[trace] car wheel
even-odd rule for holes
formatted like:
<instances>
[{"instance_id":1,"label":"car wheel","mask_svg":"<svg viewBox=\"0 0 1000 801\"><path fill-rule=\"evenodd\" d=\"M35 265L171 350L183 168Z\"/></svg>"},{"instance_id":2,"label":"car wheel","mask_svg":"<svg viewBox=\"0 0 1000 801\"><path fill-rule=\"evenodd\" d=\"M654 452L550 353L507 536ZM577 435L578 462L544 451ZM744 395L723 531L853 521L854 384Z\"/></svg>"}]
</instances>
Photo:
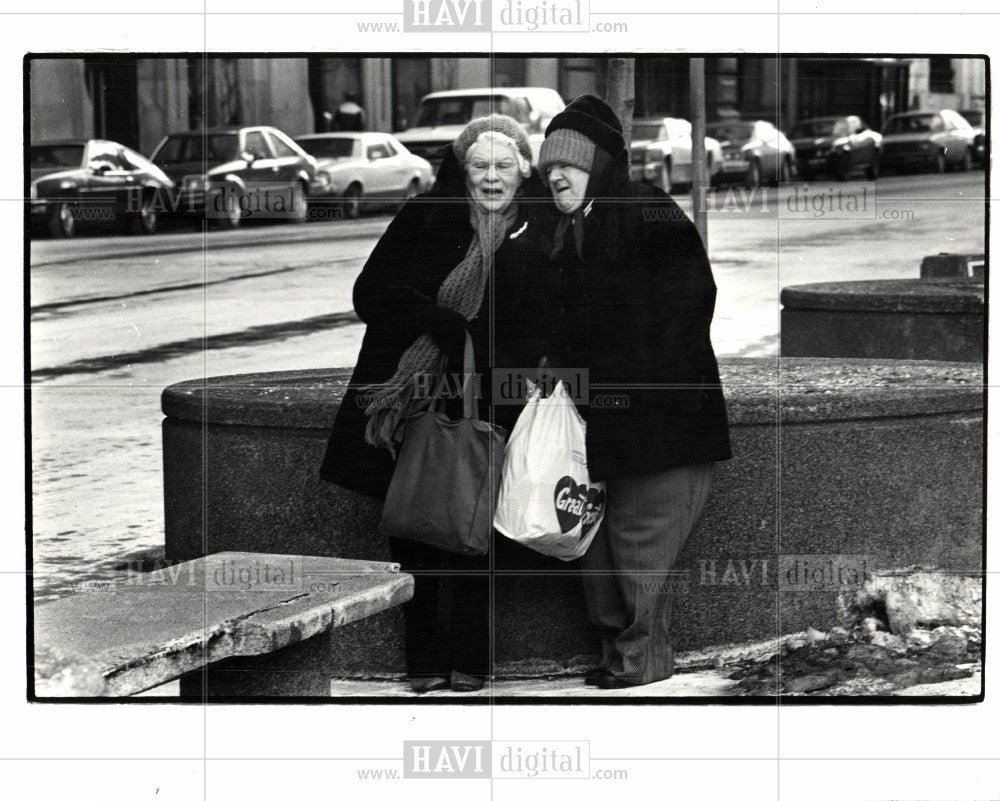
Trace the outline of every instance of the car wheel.
<instances>
[{"instance_id":1,"label":"car wheel","mask_svg":"<svg viewBox=\"0 0 1000 801\"><path fill-rule=\"evenodd\" d=\"M345 218L355 220L360 216L361 208L361 199L362 193L361 188L357 183L349 185L343 196L343 203Z\"/></svg>"},{"instance_id":2,"label":"car wheel","mask_svg":"<svg viewBox=\"0 0 1000 801\"><path fill-rule=\"evenodd\" d=\"M874 181L878 179L880 172L880 162L878 157L876 154L869 162L865 169L865 176L867 180Z\"/></svg>"},{"instance_id":3,"label":"car wheel","mask_svg":"<svg viewBox=\"0 0 1000 801\"><path fill-rule=\"evenodd\" d=\"M672 172L671 163L669 159L665 159L663 165L660 176L660 187L665 193L669 194L673 191Z\"/></svg>"},{"instance_id":4,"label":"car wheel","mask_svg":"<svg viewBox=\"0 0 1000 801\"><path fill-rule=\"evenodd\" d=\"M800 167L798 172L798 176L801 180L806 182L814 180L814 173L808 169L804 169Z\"/></svg>"},{"instance_id":5,"label":"car wheel","mask_svg":"<svg viewBox=\"0 0 1000 801\"><path fill-rule=\"evenodd\" d=\"M158 225L158 217L154 202L154 195L147 195L141 198L139 211L137 213L130 215L128 220L130 230L134 233L142 235L151 235L156 232Z\"/></svg>"},{"instance_id":6,"label":"car wheel","mask_svg":"<svg viewBox=\"0 0 1000 801\"><path fill-rule=\"evenodd\" d=\"M761 169L758 160L751 160L744 182L745 187L749 189L755 189L759 187L761 183Z\"/></svg>"},{"instance_id":7,"label":"car wheel","mask_svg":"<svg viewBox=\"0 0 1000 801\"><path fill-rule=\"evenodd\" d=\"M242 214L240 202L240 195L236 189L228 188L222 191L223 206L222 213L216 220L221 228L231 230L238 228L242 222Z\"/></svg>"},{"instance_id":8,"label":"car wheel","mask_svg":"<svg viewBox=\"0 0 1000 801\"><path fill-rule=\"evenodd\" d=\"M941 174L942 173L946 172L947 164L945 155L943 151L938 151L935 158L934 167L934 172Z\"/></svg>"},{"instance_id":9,"label":"car wheel","mask_svg":"<svg viewBox=\"0 0 1000 801\"><path fill-rule=\"evenodd\" d=\"M289 223L294 224L300 224L305 223L308 217L308 204L305 189L301 182L297 182L292 185L291 192L291 213L288 219Z\"/></svg>"},{"instance_id":10,"label":"car wheel","mask_svg":"<svg viewBox=\"0 0 1000 801\"><path fill-rule=\"evenodd\" d=\"M961 170L964 172L968 172L973 169L973 165L972 156L970 150L967 148L964 153L962 162L961 163Z\"/></svg>"},{"instance_id":11,"label":"car wheel","mask_svg":"<svg viewBox=\"0 0 1000 801\"><path fill-rule=\"evenodd\" d=\"M76 229L76 224L73 212L73 205L68 202L60 202L55 207L50 214L48 222L48 228L51 235L58 238L69 238L75 235Z\"/></svg>"}]
</instances>

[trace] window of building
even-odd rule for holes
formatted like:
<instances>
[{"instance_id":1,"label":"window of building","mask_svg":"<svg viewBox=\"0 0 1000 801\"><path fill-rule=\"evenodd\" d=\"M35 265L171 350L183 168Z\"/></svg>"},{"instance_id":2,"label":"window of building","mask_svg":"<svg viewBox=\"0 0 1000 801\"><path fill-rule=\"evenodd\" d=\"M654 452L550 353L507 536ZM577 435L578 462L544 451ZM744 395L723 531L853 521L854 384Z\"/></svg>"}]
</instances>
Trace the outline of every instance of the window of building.
<instances>
[{"instance_id":1,"label":"window of building","mask_svg":"<svg viewBox=\"0 0 1000 801\"><path fill-rule=\"evenodd\" d=\"M929 90L933 93L943 93L948 94L954 92L954 76L951 59L942 57L929 58Z\"/></svg>"},{"instance_id":2,"label":"window of building","mask_svg":"<svg viewBox=\"0 0 1000 801\"><path fill-rule=\"evenodd\" d=\"M526 84L527 64L527 58L507 57L494 57L492 61L493 87L503 87L522 86Z\"/></svg>"}]
</instances>

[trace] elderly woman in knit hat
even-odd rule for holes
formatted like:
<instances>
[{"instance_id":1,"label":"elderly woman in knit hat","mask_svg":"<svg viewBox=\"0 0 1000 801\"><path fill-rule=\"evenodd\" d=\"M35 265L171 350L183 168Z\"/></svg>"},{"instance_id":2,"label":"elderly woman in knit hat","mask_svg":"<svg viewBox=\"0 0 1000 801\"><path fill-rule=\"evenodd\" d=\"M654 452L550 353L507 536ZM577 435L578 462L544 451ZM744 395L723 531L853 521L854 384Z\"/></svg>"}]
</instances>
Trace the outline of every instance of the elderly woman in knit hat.
<instances>
[{"instance_id":1,"label":"elderly woman in knit hat","mask_svg":"<svg viewBox=\"0 0 1000 801\"><path fill-rule=\"evenodd\" d=\"M393 472L393 460L400 420L426 407L426 377L460 369L466 333L471 334L481 382L479 417L510 430L519 409L515 406L491 407L490 372L504 360L514 363L518 331L522 329L514 299L523 274L541 250L528 215L540 205L520 202L527 195L543 197L546 191L530 165L531 153L523 128L509 116L495 115L472 120L445 153L432 191L408 201L377 243L354 287L354 306L367 328L351 383L339 408L321 470L323 479L382 501ZM411 684L416 692L447 688L458 691L479 689L489 674L489 557L472 557L446 553L427 545L390 538L391 557L416 575L415 597L404 606L406 663ZM453 417L461 417L460 398L447 410ZM450 612L441 608L439 598L452 600Z\"/></svg>"},{"instance_id":2,"label":"elderly woman in knit hat","mask_svg":"<svg viewBox=\"0 0 1000 801\"><path fill-rule=\"evenodd\" d=\"M607 512L603 525L580 563L588 614L602 645L601 662L587 682L601 689L619 689L669 679L675 668L670 634L671 570L695 528L710 491L714 462L731 458L726 408L710 334L716 295L710 263L696 228L676 203L657 188L629 181L628 153L618 117L602 99L587 95L573 101L549 123L539 157L539 169L547 180L557 213L551 249L541 290L526 290L527 298L545 295L543 304L525 304L526 325L547 355L588 369L590 384L611 387L624 402L581 408L587 422L587 461L590 480L607 482Z\"/></svg>"}]
</instances>

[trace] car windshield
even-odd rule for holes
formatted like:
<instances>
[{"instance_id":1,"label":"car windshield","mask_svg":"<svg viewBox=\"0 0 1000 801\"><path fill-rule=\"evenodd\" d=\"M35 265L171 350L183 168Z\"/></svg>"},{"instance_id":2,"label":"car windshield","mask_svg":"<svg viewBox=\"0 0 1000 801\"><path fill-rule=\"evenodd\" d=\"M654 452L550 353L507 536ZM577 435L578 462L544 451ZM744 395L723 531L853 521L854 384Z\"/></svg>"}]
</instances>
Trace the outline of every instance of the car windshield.
<instances>
[{"instance_id":1,"label":"car windshield","mask_svg":"<svg viewBox=\"0 0 1000 801\"><path fill-rule=\"evenodd\" d=\"M663 125L658 122L648 123L642 122L638 122L633 124L632 135L633 140L660 140L664 138Z\"/></svg>"},{"instance_id":2,"label":"car windshield","mask_svg":"<svg viewBox=\"0 0 1000 801\"><path fill-rule=\"evenodd\" d=\"M830 119L821 119L799 122L794 126L791 133L792 137L828 137L834 134L834 127L838 120Z\"/></svg>"},{"instance_id":3,"label":"car windshield","mask_svg":"<svg viewBox=\"0 0 1000 801\"><path fill-rule=\"evenodd\" d=\"M167 165L176 163L204 161L208 164L219 164L236 159L238 150L238 136L234 134L187 134L168 137L153 155L154 163Z\"/></svg>"},{"instance_id":4,"label":"car windshield","mask_svg":"<svg viewBox=\"0 0 1000 801\"><path fill-rule=\"evenodd\" d=\"M753 135L753 124L746 122L727 122L725 123L717 123L711 124L706 127L706 135L722 142L727 141L743 142L750 140Z\"/></svg>"},{"instance_id":5,"label":"car windshield","mask_svg":"<svg viewBox=\"0 0 1000 801\"><path fill-rule=\"evenodd\" d=\"M512 110L509 97L497 96L466 96L427 98L422 101L416 127L429 127L467 124L470 120L493 113L510 115Z\"/></svg>"},{"instance_id":6,"label":"car windshield","mask_svg":"<svg viewBox=\"0 0 1000 801\"><path fill-rule=\"evenodd\" d=\"M31 168L40 168L61 167L70 168L82 166L84 149L84 144L65 144L61 145L38 145L30 147Z\"/></svg>"},{"instance_id":7,"label":"car windshield","mask_svg":"<svg viewBox=\"0 0 1000 801\"><path fill-rule=\"evenodd\" d=\"M921 133L939 130L942 126L938 114L930 113L928 114L898 116L890 119L885 128L884 133L888 134L907 133Z\"/></svg>"},{"instance_id":8,"label":"car windshield","mask_svg":"<svg viewBox=\"0 0 1000 801\"><path fill-rule=\"evenodd\" d=\"M965 111L960 114L971 126L979 126L983 124L983 111Z\"/></svg>"},{"instance_id":9,"label":"car windshield","mask_svg":"<svg viewBox=\"0 0 1000 801\"><path fill-rule=\"evenodd\" d=\"M294 140L301 147L310 155L316 158L347 158L351 156L354 150L356 139L350 137L308 138Z\"/></svg>"}]
</instances>

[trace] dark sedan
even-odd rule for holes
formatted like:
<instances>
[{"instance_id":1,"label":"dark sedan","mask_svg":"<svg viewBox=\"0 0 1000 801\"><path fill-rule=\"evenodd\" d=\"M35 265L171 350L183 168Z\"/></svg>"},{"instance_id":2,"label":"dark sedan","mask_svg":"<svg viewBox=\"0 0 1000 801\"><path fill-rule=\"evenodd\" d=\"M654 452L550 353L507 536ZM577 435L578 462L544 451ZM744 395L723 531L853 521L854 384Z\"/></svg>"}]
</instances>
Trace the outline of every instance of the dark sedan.
<instances>
[{"instance_id":1,"label":"dark sedan","mask_svg":"<svg viewBox=\"0 0 1000 801\"><path fill-rule=\"evenodd\" d=\"M163 194L169 194L174 184L161 170L127 147L111 141L92 139L88 140L66 140L32 144L30 148L30 205L32 222L45 225L54 237L72 237L81 225L125 225L136 233L152 234L157 228L157 209Z\"/></svg>"},{"instance_id":2,"label":"dark sedan","mask_svg":"<svg viewBox=\"0 0 1000 801\"><path fill-rule=\"evenodd\" d=\"M307 217L307 197L316 180L316 161L289 137L277 129L267 126L172 133L163 139L150 157L179 187L171 209L177 213L202 216L226 228L236 228L246 218L276 218L302 223Z\"/></svg>"},{"instance_id":3,"label":"dark sedan","mask_svg":"<svg viewBox=\"0 0 1000 801\"><path fill-rule=\"evenodd\" d=\"M873 181L878 175L882 136L869 128L859 116L849 115L822 117L800 121L793 127L790 137L796 151L799 176L805 180L811 180L816 174L824 173L844 181L854 170L863 170L866 178Z\"/></svg>"},{"instance_id":4,"label":"dark sedan","mask_svg":"<svg viewBox=\"0 0 1000 801\"><path fill-rule=\"evenodd\" d=\"M941 173L950 167L965 170L972 169L974 132L971 125L953 110L944 110L937 112L909 112L895 115L888 120L883 130L883 141L881 161L881 169L922 168Z\"/></svg>"}]
</instances>

